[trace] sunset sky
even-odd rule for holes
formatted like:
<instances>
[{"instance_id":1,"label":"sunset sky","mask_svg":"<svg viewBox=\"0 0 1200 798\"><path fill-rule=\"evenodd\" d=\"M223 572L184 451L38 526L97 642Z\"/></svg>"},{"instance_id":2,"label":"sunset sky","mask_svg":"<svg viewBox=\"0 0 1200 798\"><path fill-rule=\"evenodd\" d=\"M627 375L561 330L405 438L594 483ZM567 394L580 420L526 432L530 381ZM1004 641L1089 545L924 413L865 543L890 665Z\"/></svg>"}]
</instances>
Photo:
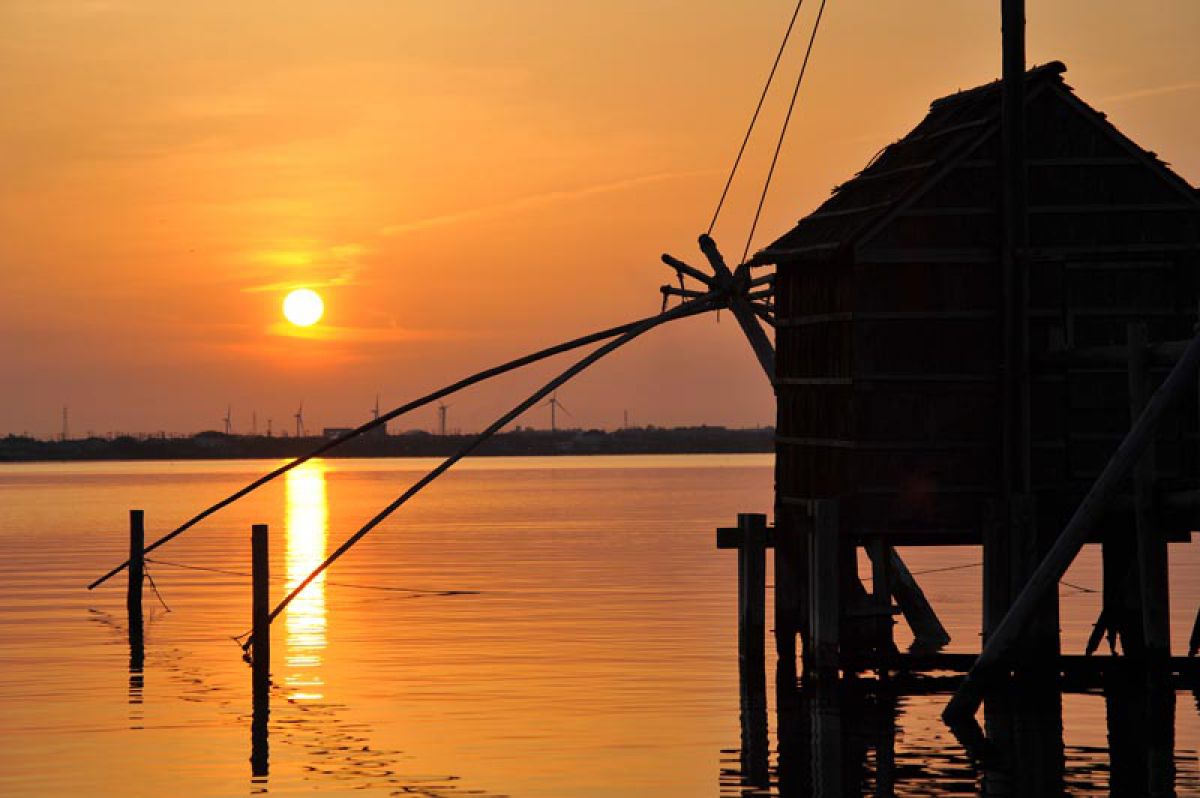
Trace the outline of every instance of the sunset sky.
<instances>
[{"instance_id":1,"label":"sunset sky","mask_svg":"<svg viewBox=\"0 0 1200 798\"><path fill-rule=\"evenodd\" d=\"M72 434L217 429L229 404L237 431L248 430L251 411L283 428L302 399L309 428L364 421L377 392L387 407L473 371L550 343L657 311L659 285L672 275L657 260L663 250L692 261L792 6L792 0L341 0L337 2L186 0L4 0L0 5L0 357L0 433L56 434L63 404L70 407ZM778 235L923 116L930 99L995 78L999 71L999 3L976 0L832 0L756 244ZM1030 0L1029 61L1064 60L1076 92L1194 184L1200 181L1200 4L1193 0ZM681 321L622 351L559 393L575 424L613 428L627 408L633 424L771 424L772 395L732 318ZM739 254L801 48L797 40L716 238L732 261ZM449 426L476 430L525 395L550 366L453 399ZM325 318L305 332L285 324L279 308L288 289L315 288L325 299ZM393 424L393 429L436 425L433 408ZM800 36L806 35L818 0L807 0ZM522 423L548 426L544 409Z\"/></svg>"}]
</instances>

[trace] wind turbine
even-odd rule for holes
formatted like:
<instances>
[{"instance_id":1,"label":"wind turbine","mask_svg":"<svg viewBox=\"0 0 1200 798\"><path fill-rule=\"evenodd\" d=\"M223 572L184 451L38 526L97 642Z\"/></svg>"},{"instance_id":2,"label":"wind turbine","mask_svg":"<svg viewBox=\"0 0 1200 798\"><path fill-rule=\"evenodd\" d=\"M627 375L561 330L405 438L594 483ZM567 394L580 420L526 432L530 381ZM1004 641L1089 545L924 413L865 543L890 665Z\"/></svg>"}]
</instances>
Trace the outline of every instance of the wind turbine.
<instances>
[{"instance_id":1,"label":"wind turbine","mask_svg":"<svg viewBox=\"0 0 1200 798\"><path fill-rule=\"evenodd\" d=\"M303 402L301 402L298 410L294 415L296 430L296 437L304 437L303 412Z\"/></svg>"},{"instance_id":2,"label":"wind turbine","mask_svg":"<svg viewBox=\"0 0 1200 798\"><path fill-rule=\"evenodd\" d=\"M447 411L451 406L441 402L438 403L439 418L439 433L443 438L447 433Z\"/></svg>"},{"instance_id":3,"label":"wind turbine","mask_svg":"<svg viewBox=\"0 0 1200 798\"><path fill-rule=\"evenodd\" d=\"M380 416L380 398L378 392L375 397L375 402L372 411L372 416L373 420L378 420ZM382 437L387 436L386 424L373 430L371 434L375 436Z\"/></svg>"},{"instance_id":4,"label":"wind turbine","mask_svg":"<svg viewBox=\"0 0 1200 798\"><path fill-rule=\"evenodd\" d=\"M224 425L224 432L227 436L231 434L231 426L232 422L231 411L231 406L227 406L227 411L223 419Z\"/></svg>"},{"instance_id":5,"label":"wind turbine","mask_svg":"<svg viewBox=\"0 0 1200 798\"><path fill-rule=\"evenodd\" d=\"M551 432L557 432L556 413L560 409L569 416L572 415L557 398L557 391L555 391L543 406L549 406L551 410Z\"/></svg>"}]
</instances>

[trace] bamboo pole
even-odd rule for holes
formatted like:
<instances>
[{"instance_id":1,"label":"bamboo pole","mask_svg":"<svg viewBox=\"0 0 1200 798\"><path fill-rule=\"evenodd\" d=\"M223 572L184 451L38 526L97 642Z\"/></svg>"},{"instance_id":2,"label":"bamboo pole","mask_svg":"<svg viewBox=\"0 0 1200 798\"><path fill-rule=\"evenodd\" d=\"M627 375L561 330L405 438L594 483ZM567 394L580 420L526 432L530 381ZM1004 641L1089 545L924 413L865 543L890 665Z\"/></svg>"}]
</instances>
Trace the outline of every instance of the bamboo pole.
<instances>
[{"instance_id":1,"label":"bamboo pole","mask_svg":"<svg viewBox=\"0 0 1200 798\"><path fill-rule=\"evenodd\" d=\"M350 536L292 590L269 614L272 621L319 575L363 537L401 506L502 428L552 393L564 383L602 358L648 331L669 321L696 315L720 308L717 294L713 293L640 322L616 339L598 348L561 373L497 420L419 480Z\"/></svg>"},{"instance_id":2,"label":"bamboo pole","mask_svg":"<svg viewBox=\"0 0 1200 798\"><path fill-rule=\"evenodd\" d=\"M775 373L775 355L774 346L757 320L750 301L746 298L744 287L750 282L748 267L739 266L736 275L730 271L714 241L708 234L699 236L699 246L714 270L716 286L729 290L729 307L751 346L769 380L773 381Z\"/></svg>"},{"instance_id":3,"label":"bamboo pole","mask_svg":"<svg viewBox=\"0 0 1200 798\"><path fill-rule=\"evenodd\" d=\"M436 401L475 384L558 354L564 353L586 345L621 335L658 316L652 316L573 339L479 372L396 408L332 440L260 477L234 493L203 510L145 548L146 553L156 550L209 516L300 465L352 439L360 436L404 414ZM128 559L88 585L89 590L96 588L130 565Z\"/></svg>"},{"instance_id":4,"label":"bamboo pole","mask_svg":"<svg viewBox=\"0 0 1200 798\"><path fill-rule=\"evenodd\" d=\"M1150 399L1145 408L1077 509L1071 519L988 640L968 675L943 712L943 717L949 724L978 710L983 682L998 674L1004 667L1009 654L1020 639L1026 625L1047 593L1053 590L1086 540L1089 530L1105 509L1120 485L1152 439L1167 409L1195 377L1200 363L1200 334L1190 342L1182 357Z\"/></svg>"}]
</instances>

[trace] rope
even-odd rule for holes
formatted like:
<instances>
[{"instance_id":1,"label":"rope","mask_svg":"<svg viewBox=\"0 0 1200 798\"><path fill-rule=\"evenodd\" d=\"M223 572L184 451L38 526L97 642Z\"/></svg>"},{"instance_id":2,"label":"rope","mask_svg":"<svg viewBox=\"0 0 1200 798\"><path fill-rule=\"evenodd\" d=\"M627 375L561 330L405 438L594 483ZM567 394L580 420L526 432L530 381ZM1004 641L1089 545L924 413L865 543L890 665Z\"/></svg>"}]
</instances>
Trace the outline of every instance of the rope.
<instances>
[{"instance_id":1,"label":"rope","mask_svg":"<svg viewBox=\"0 0 1200 798\"><path fill-rule=\"evenodd\" d=\"M327 581L326 585L356 589L407 593L415 595L423 595L439 597L444 596L469 595L481 595L483 591L454 589L425 589L396 586L367 585L335 581ZM251 573L220 568L192 565L146 558L146 562L153 562L158 565L183 569L208 572L245 578L251 578Z\"/></svg>"},{"instance_id":2,"label":"rope","mask_svg":"<svg viewBox=\"0 0 1200 798\"><path fill-rule=\"evenodd\" d=\"M170 613L171 609L165 601L148 569L143 568L143 572L153 591L158 600L162 605L166 612Z\"/></svg>"},{"instance_id":3,"label":"rope","mask_svg":"<svg viewBox=\"0 0 1200 798\"><path fill-rule=\"evenodd\" d=\"M788 43L796 21L801 10L804 0L798 0L774 60L743 139L740 146L708 227L707 234L711 235L714 229L748 144L780 62Z\"/></svg>"},{"instance_id":4,"label":"rope","mask_svg":"<svg viewBox=\"0 0 1200 798\"><path fill-rule=\"evenodd\" d=\"M819 30L827 0L821 0L821 2L807 46L799 74L793 91L768 172L741 258L741 263L745 262L750 249L751 243L758 224L765 201L796 104L799 92L805 76L817 34Z\"/></svg>"}]
</instances>

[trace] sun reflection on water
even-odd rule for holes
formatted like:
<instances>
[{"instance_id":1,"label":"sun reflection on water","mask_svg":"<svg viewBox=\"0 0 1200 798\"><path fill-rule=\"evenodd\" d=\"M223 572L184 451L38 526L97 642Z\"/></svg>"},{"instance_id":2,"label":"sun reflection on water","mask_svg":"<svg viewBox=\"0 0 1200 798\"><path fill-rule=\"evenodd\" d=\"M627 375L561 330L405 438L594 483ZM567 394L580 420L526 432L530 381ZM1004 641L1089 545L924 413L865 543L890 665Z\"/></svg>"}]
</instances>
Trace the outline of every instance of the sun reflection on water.
<instances>
[{"instance_id":1,"label":"sun reflection on water","mask_svg":"<svg viewBox=\"0 0 1200 798\"><path fill-rule=\"evenodd\" d=\"M286 555L287 587L289 591L302 581L325 557L328 526L328 513L324 461L312 459L286 474L286 520L287 538ZM322 573L288 607L285 620L287 674L283 680L291 700L318 700L323 698L324 681L319 670L327 643L326 632L325 577Z\"/></svg>"}]
</instances>

